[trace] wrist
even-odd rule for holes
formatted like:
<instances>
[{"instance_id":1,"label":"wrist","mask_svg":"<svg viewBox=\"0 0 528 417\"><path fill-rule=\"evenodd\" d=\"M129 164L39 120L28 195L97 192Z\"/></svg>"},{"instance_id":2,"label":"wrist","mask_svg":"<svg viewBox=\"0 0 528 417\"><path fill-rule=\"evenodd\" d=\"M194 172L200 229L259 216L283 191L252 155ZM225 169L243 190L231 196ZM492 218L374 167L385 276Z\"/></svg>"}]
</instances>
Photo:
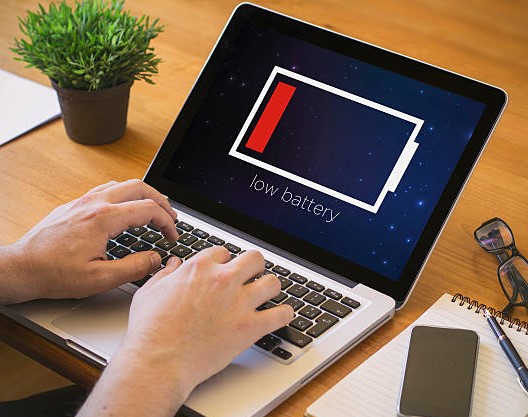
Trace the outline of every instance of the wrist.
<instances>
[{"instance_id":1,"label":"wrist","mask_svg":"<svg viewBox=\"0 0 528 417\"><path fill-rule=\"evenodd\" d=\"M131 337L128 333L122 344L114 356L115 363L126 363L130 361L130 358L141 358L134 361L138 371L157 381L164 381L164 386L168 391L172 391L173 398L177 398L183 403L199 381L195 382L193 378L194 374L193 370L189 366L191 365L187 359L188 355L184 349L180 349L176 346L169 346L165 343L154 344L147 341L142 341L142 337Z\"/></svg>"},{"instance_id":2,"label":"wrist","mask_svg":"<svg viewBox=\"0 0 528 417\"><path fill-rule=\"evenodd\" d=\"M192 384L187 383L185 371L176 364L177 360L167 359L164 352L155 352L157 349L148 348L135 340L126 339L115 354L77 417L89 417L93 416L104 417L112 415L143 416L170 417L174 416L194 387Z\"/></svg>"},{"instance_id":3,"label":"wrist","mask_svg":"<svg viewBox=\"0 0 528 417\"><path fill-rule=\"evenodd\" d=\"M0 247L0 304L12 304L30 300L34 298L35 290L34 286L30 282L31 274L29 270L29 262L28 255L22 246L18 242L11 245Z\"/></svg>"}]
</instances>

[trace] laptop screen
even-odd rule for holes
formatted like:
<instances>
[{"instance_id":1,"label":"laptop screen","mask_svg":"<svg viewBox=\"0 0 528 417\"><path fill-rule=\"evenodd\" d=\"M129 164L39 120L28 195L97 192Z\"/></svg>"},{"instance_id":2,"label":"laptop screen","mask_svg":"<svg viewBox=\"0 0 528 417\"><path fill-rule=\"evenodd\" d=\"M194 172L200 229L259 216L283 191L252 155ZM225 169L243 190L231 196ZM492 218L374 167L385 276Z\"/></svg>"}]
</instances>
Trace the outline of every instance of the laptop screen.
<instances>
[{"instance_id":1,"label":"laptop screen","mask_svg":"<svg viewBox=\"0 0 528 417\"><path fill-rule=\"evenodd\" d=\"M173 199L355 282L362 282L402 301L411 287L504 105L505 97L500 90L363 43L248 5L238 8L223 34L145 179Z\"/></svg>"}]
</instances>

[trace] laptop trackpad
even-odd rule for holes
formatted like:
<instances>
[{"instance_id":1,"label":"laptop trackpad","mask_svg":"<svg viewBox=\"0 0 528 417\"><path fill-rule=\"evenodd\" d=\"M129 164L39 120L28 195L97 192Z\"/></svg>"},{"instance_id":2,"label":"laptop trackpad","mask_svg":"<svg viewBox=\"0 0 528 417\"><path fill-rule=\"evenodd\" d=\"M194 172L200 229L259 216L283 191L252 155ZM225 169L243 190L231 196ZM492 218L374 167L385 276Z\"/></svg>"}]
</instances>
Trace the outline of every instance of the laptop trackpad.
<instances>
[{"instance_id":1,"label":"laptop trackpad","mask_svg":"<svg viewBox=\"0 0 528 417\"><path fill-rule=\"evenodd\" d=\"M53 325L65 331L81 341L86 345L92 346L99 351L110 356L116 352L127 329L129 307L132 299L131 295L117 288L107 292L93 296L77 306L69 312L61 316L52 322Z\"/></svg>"}]
</instances>

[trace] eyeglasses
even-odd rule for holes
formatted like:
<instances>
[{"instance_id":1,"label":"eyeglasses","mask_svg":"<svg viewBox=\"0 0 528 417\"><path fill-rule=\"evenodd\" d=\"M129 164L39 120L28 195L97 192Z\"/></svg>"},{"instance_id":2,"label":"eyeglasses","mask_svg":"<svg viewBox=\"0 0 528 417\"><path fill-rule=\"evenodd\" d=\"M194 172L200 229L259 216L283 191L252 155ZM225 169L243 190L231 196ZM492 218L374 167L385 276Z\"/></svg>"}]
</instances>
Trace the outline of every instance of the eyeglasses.
<instances>
[{"instance_id":1,"label":"eyeglasses","mask_svg":"<svg viewBox=\"0 0 528 417\"><path fill-rule=\"evenodd\" d=\"M499 262L498 273L498 278L501 286L505 294L509 301L508 305L503 309L503 313L509 316L514 307L523 306L528 309L528 284L526 280L528 277L528 261L516 248L513 234L510 228L504 221L499 218L494 218L487 221L474 231L475 238L482 248L488 252L496 255Z\"/></svg>"}]
</instances>

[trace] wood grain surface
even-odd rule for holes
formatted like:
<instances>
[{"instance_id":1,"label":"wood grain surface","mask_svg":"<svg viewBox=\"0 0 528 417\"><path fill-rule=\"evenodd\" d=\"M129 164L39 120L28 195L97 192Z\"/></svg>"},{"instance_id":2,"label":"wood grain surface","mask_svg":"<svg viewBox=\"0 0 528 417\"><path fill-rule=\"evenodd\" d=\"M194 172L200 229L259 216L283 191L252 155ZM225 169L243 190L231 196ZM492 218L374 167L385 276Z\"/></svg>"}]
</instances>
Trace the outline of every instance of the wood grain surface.
<instances>
[{"instance_id":1,"label":"wood grain surface","mask_svg":"<svg viewBox=\"0 0 528 417\"><path fill-rule=\"evenodd\" d=\"M272 412L271 416L302 416L308 405L400 332L445 292L466 294L492 306L503 307L505 300L497 280L495 260L480 249L473 239L473 230L485 220L497 215L507 221L513 229L518 247L528 255L528 213L527 206L528 172L528 2L519 0L504 1L480 0L340 1L334 0L300 1L261 1L262 5L310 22L503 88L510 95L507 108L433 251L410 300L394 319ZM0 244L8 244L16 240L53 208L78 196L97 184L114 179L141 178L165 136L235 5L236 1L128 0L126 6L136 15L144 13L160 18L166 29L153 44L163 60L155 86L137 82L132 89L127 132L124 138L113 144L97 147L78 145L67 138L60 119L0 147ZM98 371L5 318L0 318L0 336L7 342L74 381L89 385L97 379ZM22 63L15 61L9 48L15 35L19 35L17 16L37 7L37 0L1 0L0 5L0 68L48 85L48 80L35 69L25 69ZM526 311L517 308L516 314L523 319L528 318Z\"/></svg>"}]
</instances>

